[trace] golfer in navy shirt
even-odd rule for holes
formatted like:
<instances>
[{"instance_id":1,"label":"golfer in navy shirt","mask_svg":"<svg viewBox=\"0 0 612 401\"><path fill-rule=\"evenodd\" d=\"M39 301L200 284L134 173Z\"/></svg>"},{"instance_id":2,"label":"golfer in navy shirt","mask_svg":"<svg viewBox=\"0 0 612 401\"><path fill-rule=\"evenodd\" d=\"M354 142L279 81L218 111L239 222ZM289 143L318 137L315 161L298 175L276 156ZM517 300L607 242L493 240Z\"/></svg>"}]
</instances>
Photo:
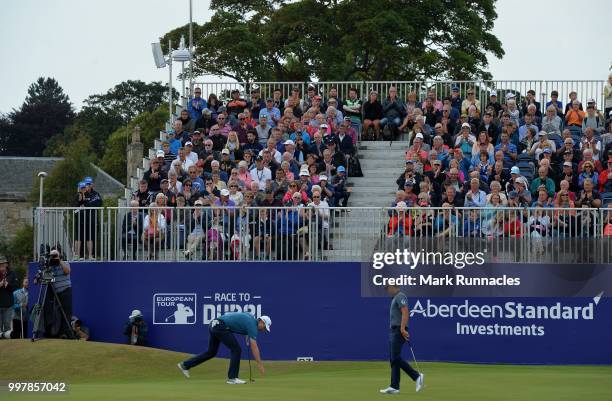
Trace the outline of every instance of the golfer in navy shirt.
<instances>
[{"instance_id":1,"label":"golfer in navy shirt","mask_svg":"<svg viewBox=\"0 0 612 401\"><path fill-rule=\"evenodd\" d=\"M416 392L420 391L423 385L424 375L413 369L410 364L401 358L401 351L403 346L409 339L409 334L407 330L409 313L407 296L396 286L388 286L387 291L393 297L390 307L390 325L389 342L391 375L391 382L388 388L379 391L384 394L397 394L400 390L400 369L407 373L416 384Z\"/></svg>"},{"instance_id":2,"label":"golfer in navy shirt","mask_svg":"<svg viewBox=\"0 0 612 401\"><path fill-rule=\"evenodd\" d=\"M187 378L189 378L189 369L215 357L218 352L219 346L222 342L229 349L231 353L227 384L245 384L246 382L238 378L241 353L241 347L233 333L249 336L249 342L252 353L261 374L265 374L265 371L256 340L259 331L270 331L271 319L267 316L262 316L258 319L249 313L239 312L230 312L212 321L209 326L209 346L207 351L178 364L178 367Z\"/></svg>"}]
</instances>

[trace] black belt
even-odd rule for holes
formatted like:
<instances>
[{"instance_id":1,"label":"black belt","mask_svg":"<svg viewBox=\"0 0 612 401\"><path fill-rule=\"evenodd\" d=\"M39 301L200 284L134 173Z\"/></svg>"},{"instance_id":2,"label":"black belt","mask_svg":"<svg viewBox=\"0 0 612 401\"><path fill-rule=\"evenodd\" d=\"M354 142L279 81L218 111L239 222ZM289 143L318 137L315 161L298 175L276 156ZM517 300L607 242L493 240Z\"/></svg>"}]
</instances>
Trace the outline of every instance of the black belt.
<instances>
[{"instance_id":1,"label":"black belt","mask_svg":"<svg viewBox=\"0 0 612 401\"><path fill-rule=\"evenodd\" d=\"M396 330L401 328L401 326L399 325L393 325L389 328L392 330ZM406 328L407 330L407 327Z\"/></svg>"}]
</instances>

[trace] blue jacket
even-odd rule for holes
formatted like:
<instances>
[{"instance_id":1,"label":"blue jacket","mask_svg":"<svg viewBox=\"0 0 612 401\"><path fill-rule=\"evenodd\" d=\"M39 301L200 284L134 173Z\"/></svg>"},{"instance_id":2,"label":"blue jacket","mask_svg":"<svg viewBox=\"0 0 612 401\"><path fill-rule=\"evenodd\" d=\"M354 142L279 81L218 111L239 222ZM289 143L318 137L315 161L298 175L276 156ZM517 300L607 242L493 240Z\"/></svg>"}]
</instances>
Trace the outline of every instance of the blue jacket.
<instances>
[{"instance_id":1,"label":"blue jacket","mask_svg":"<svg viewBox=\"0 0 612 401\"><path fill-rule=\"evenodd\" d=\"M280 209L280 216L277 220L277 232L281 235L291 235L296 233L303 223L302 219L297 208L293 209Z\"/></svg>"},{"instance_id":2,"label":"blue jacket","mask_svg":"<svg viewBox=\"0 0 612 401\"><path fill-rule=\"evenodd\" d=\"M190 99L188 104L187 109L192 119L196 121L201 118L202 112L207 106L206 100L200 97L201 98L194 98Z\"/></svg>"}]
</instances>

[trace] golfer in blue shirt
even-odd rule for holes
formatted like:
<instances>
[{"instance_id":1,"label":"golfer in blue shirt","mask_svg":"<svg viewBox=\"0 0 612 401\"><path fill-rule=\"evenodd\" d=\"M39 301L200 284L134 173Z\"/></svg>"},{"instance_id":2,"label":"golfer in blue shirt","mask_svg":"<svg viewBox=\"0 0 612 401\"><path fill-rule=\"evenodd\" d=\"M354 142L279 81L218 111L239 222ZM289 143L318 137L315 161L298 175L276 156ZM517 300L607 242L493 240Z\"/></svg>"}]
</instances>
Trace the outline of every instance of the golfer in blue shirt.
<instances>
[{"instance_id":1,"label":"golfer in blue shirt","mask_svg":"<svg viewBox=\"0 0 612 401\"><path fill-rule=\"evenodd\" d=\"M231 355L227 384L244 384L247 382L238 378L241 355L241 347L234 334L245 335L249 337L249 343L254 358L257 363L260 373L263 375L265 371L256 340L259 331L270 331L271 319L267 316L262 316L258 319L249 313L239 312L230 312L212 321L209 326L210 333L208 350L204 352L178 364L178 367L187 378L190 378L189 369L215 357L218 353L219 345L222 343L229 348Z\"/></svg>"},{"instance_id":2,"label":"golfer in blue shirt","mask_svg":"<svg viewBox=\"0 0 612 401\"><path fill-rule=\"evenodd\" d=\"M407 296L396 286L387 286L387 292L393 297L390 307L390 327L389 342L391 373L391 385L387 388L379 391L384 394L398 394L400 390L400 369L407 373L416 384L416 392L420 391L423 385L424 375L411 367L410 364L401 358L401 351L404 344L409 341L409 334L407 330L409 313Z\"/></svg>"}]
</instances>

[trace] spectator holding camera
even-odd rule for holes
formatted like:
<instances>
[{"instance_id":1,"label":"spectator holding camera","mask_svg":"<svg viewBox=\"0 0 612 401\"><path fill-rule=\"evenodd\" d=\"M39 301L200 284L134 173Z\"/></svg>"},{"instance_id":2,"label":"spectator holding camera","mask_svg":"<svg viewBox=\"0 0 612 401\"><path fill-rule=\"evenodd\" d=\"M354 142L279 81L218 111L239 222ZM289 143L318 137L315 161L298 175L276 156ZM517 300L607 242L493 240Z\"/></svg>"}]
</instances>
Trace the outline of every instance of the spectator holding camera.
<instances>
[{"instance_id":1,"label":"spectator holding camera","mask_svg":"<svg viewBox=\"0 0 612 401\"><path fill-rule=\"evenodd\" d=\"M9 264L7 258L3 256L0 256L0 339L7 339L11 338L13 314L13 292L18 288L18 281L14 272L9 268Z\"/></svg>"},{"instance_id":2,"label":"spectator holding camera","mask_svg":"<svg viewBox=\"0 0 612 401\"><path fill-rule=\"evenodd\" d=\"M123 333L127 338L127 344L133 345L146 346L147 344L147 333L148 331L146 322L144 320L142 313L138 310L133 310L129 317L129 320L125 326Z\"/></svg>"}]
</instances>

